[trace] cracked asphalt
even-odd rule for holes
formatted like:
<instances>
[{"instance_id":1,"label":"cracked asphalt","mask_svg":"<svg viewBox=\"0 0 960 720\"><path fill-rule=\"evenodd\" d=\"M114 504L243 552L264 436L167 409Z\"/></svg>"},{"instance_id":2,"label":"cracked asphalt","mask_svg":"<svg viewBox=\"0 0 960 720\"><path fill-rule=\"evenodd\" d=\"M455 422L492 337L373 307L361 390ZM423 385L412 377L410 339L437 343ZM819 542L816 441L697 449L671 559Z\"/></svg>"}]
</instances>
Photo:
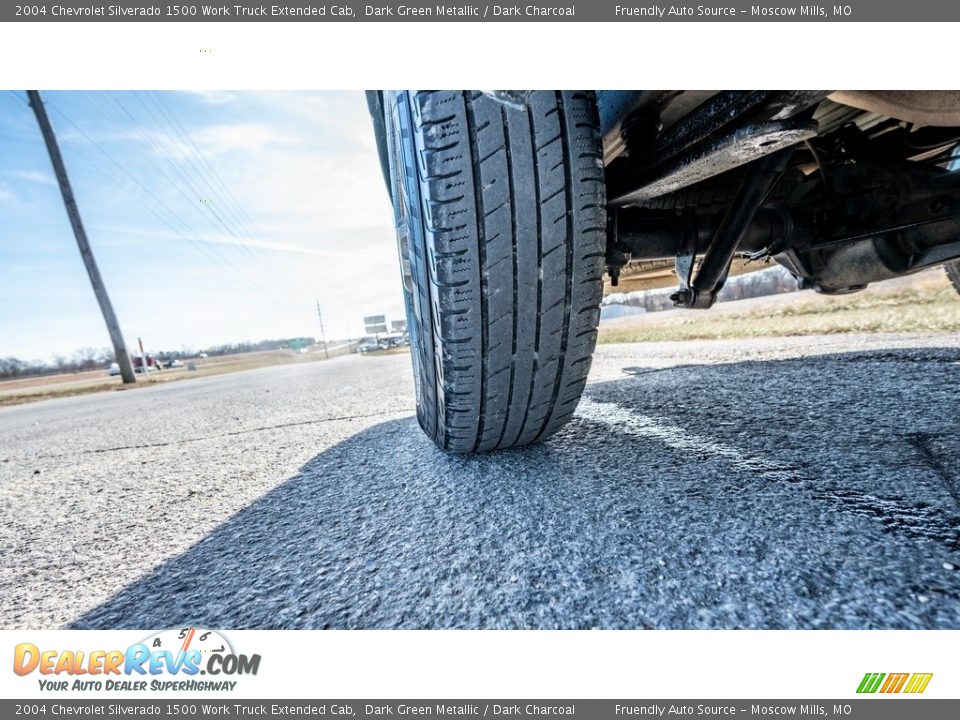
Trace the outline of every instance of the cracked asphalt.
<instances>
[{"instance_id":1,"label":"cracked asphalt","mask_svg":"<svg viewBox=\"0 0 960 720\"><path fill-rule=\"evenodd\" d=\"M0 628L161 628L193 624L220 628L960 628L960 336L843 336L600 346L584 401L571 425L540 446L481 456L452 456L437 451L415 426L408 356L352 357L179 382L129 391L61 399L0 410Z\"/></svg>"}]
</instances>

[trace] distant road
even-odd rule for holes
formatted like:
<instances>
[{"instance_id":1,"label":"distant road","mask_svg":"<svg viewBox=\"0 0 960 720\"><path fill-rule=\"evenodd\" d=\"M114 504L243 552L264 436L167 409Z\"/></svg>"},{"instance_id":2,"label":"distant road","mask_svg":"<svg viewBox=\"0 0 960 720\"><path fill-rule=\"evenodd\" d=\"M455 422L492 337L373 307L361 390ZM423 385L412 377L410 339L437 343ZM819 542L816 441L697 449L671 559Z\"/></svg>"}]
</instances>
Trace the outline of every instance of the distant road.
<instances>
[{"instance_id":1,"label":"distant road","mask_svg":"<svg viewBox=\"0 0 960 720\"><path fill-rule=\"evenodd\" d=\"M138 373L136 390L151 382L192 379L200 376L242 371L272 365L288 364L323 359L323 346L313 346L302 354L286 349L256 351L203 358L186 358L180 368L161 370L151 369L146 377ZM0 380L0 406L16 404L55 397L63 397L93 392L114 391L122 388L122 382L119 376L110 376L106 369ZM327 353L332 357L351 351L358 341L333 341L327 344Z\"/></svg>"},{"instance_id":2,"label":"distant road","mask_svg":"<svg viewBox=\"0 0 960 720\"><path fill-rule=\"evenodd\" d=\"M585 401L570 426L540 447L476 457L449 456L436 450L415 426L409 356L341 357L325 362L285 365L122 392L60 399L0 410L0 556L0 627L166 628L187 623L218 627L335 627L960 628L960 338L954 336L832 337L601 346Z\"/></svg>"}]
</instances>

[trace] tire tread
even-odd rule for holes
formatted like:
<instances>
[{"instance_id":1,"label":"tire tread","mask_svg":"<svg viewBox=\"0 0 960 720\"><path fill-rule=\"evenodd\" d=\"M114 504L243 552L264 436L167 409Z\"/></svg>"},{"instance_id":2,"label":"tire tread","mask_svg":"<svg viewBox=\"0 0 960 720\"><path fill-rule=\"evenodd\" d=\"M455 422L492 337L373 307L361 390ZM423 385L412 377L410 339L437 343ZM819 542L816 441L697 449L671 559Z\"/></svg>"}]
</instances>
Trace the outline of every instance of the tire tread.
<instances>
[{"instance_id":1,"label":"tire tread","mask_svg":"<svg viewBox=\"0 0 960 720\"><path fill-rule=\"evenodd\" d=\"M433 337L434 385L424 397L426 419L418 412L422 426L442 448L460 452L477 452L528 444L548 437L570 419L586 383L599 320L605 237L605 202L598 122L594 98L589 92L531 92L526 110L505 106L478 92L410 92L424 230L424 257L432 314L417 319Z\"/></svg>"}]
</instances>

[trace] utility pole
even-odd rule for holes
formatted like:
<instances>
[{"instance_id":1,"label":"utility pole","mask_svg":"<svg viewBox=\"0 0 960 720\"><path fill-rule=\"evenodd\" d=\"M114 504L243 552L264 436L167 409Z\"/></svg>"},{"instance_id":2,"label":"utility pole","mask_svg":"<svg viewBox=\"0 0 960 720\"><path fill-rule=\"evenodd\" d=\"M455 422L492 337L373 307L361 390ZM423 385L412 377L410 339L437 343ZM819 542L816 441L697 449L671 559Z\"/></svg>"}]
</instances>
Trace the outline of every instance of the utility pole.
<instances>
[{"instance_id":1,"label":"utility pole","mask_svg":"<svg viewBox=\"0 0 960 720\"><path fill-rule=\"evenodd\" d=\"M317 298L316 303L317 309L321 333L321 337L324 351L325 359L329 359L327 347L321 310L319 301Z\"/></svg>"},{"instance_id":2,"label":"utility pole","mask_svg":"<svg viewBox=\"0 0 960 720\"><path fill-rule=\"evenodd\" d=\"M141 365L142 371L144 378L149 378L149 371L147 359L142 341L142 338L138 337L138 343L140 354Z\"/></svg>"},{"instance_id":3,"label":"utility pole","mask_svg":"<svg viewBox=\"0 0 960 720\"><path fill-rule=\"evenodd\" d=\"M27 94L45 142L55 173L70 222L92 286L108 329L124 384L134 384L136 380L129 354L126 348L118 320L111 303L87 238L59 148L45 109L38 91L30 90Z\"/></svg>"}]
</instances>

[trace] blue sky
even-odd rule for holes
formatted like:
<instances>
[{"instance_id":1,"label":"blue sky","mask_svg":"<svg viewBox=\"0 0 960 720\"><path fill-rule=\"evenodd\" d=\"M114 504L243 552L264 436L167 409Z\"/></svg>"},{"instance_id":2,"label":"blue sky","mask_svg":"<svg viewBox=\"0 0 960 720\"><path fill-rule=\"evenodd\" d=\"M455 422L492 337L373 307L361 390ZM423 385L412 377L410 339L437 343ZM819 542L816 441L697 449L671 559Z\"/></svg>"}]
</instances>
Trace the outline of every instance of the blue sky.
<instances>
[{"instance_id":1,"label":"blue sky","mask_svg":"<svg viewBox=\"0 0 960 720\"><path fill-rule=\"evenodd\" d=\"M197 349L218 343L300 335L319 335L315 300L320 299L328 339L360 334L362 315L385 313L401 319L402 303L391 214L362 93L102 92L50 92L42 93L57 135L87 232L129 346L140 336L149 350ZM0 92L0 355L47 359L82 347L107 347L109 339L74 240L39 130L22 92Z\"/></svg>"}]
</instances>

